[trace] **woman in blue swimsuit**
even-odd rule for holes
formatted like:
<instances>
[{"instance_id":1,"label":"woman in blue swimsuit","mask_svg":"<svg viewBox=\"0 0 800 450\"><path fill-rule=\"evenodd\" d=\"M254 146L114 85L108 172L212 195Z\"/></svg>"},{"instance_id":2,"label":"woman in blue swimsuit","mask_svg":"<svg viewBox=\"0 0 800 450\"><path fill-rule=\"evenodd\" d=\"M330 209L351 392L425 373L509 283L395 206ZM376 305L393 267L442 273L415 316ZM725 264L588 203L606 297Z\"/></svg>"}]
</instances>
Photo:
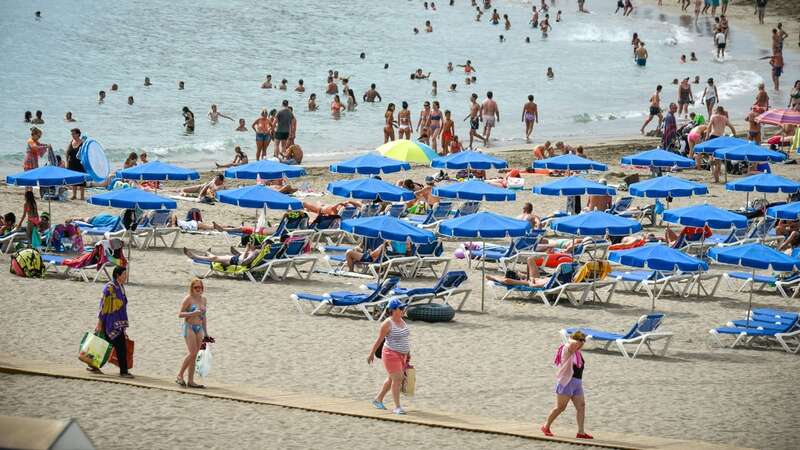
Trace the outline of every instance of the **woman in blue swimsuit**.
<instances>
[{"instance_id":1,"label":"woman in blue swimsuit","mask_svg":"<svg viewBox=\"0 0 800 450\"><path fill-rule=\"evenodd\" d=\"M188 354L184 359L175 382L182 387L199 388L204 388L204 385L194 383L195 365L197 354L204 342L213 342L213 338L207 336L206 300L203 295L204 287L202 280L195 278L190 284L189 294L183 300L178 316L184 320L182 334L187 344ZM188 384L184 379L184 374L188 370Z\"/></svg>"}]
</instances>

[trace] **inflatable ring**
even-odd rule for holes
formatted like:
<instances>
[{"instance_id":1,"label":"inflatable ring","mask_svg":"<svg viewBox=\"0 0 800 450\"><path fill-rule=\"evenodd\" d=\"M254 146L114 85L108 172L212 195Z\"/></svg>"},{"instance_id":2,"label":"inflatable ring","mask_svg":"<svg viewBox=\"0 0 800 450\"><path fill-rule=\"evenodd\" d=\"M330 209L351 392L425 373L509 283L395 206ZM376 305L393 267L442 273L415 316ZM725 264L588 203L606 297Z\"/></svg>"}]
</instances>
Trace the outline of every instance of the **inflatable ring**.
<instances>
[{"instance_id":1,"label":"inflatable ring","mask_svg":"<svg viewBox=\"0 0 800 450\"><path fill-rule=\"evenodd\" d=\"M412 320L416 321L433 322L447 322L452 320L455 315L455 310L450 305L444 304L431 303L412 306L408 308L407 317Z\"/></svg>"}]
</instances>

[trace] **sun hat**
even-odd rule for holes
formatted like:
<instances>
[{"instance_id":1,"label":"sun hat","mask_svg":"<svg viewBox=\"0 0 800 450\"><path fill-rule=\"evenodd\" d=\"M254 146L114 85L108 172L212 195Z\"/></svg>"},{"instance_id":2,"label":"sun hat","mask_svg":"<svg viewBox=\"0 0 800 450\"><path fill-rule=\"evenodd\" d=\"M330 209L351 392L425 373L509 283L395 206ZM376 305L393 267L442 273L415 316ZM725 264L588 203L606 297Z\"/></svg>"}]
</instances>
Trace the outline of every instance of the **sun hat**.
<instances>
[{"instance_id":1,"label":"sun hat","mask_svg":"<svg viewBox=\"0 0 800 450\"><path fill-rule=\"evenodd\" d=\"M388 302L387 309L391 311L399 308L400 309L405 309L407 305L403 302L397 298L393 298Z\"/></svg>"}]
</instances>

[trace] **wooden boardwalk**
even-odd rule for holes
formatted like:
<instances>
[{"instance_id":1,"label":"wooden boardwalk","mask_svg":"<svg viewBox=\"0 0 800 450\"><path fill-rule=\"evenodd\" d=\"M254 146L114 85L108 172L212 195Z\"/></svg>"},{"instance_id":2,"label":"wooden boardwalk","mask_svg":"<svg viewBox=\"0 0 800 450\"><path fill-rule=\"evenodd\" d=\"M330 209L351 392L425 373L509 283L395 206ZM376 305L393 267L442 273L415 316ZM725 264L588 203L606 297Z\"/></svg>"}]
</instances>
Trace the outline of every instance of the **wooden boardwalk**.
<instances>
[{"instance_id":1,"label":"wooden boardwalk","mask_svg":"<svg viewBox=\"0 0 800 450\"><path fill-rule=\"evenodd\" d=\"M95 375L85 370L77 360L75 366L65 366L44 362L23 361L10 355L0 354L0 373L35 375L80 380L113 383L207 397L284 407L319 413L325 413L435 427L508 436L534 440L623 449L719 449L736 447L706 442L607 432L593 430L594 440L575 439L572 429L567 436L546 437L542 435L537 426L530 422L523 422L497 418L475 416L439 411L410 409L407 415L401 416L374 409L368 401L329 397L311 394L281 392L273 389L246 385L214 385L205 389L190 389L178 387L172 379L156 378L139 374L133 379L124 379L114 375ZM115 366L108 371L113 373ZM556 433L563 430L555 429Z\"/></svg>"}]
</instances>

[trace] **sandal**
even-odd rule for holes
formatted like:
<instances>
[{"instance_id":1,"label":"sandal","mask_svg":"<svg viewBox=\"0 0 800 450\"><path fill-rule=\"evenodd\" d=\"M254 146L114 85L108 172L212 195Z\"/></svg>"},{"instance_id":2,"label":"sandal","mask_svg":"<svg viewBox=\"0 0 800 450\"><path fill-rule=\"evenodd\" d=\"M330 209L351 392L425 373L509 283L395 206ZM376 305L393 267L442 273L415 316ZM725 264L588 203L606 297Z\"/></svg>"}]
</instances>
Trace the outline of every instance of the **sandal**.
<instances>
[{"instance_id":1,"label":"sandal","mask_svg":"<svg viewBox=\"0 0 800 450\"><path fill-rule=\"evenodd\" d=\"M89 366L87 368L86 366L86 370L92 373L100 374L104 374L103 373L99 368L96 368Z\"/></svg>"},{"instance_id":2,"label":"sandal","mask_svg":"<svg viewBox=\"0 0 800 450\"><path fill-rule=\"evenodd\" d=\"M577 433L576 438L583 439L593 439L593 436L586 433Z\"/></svg>"},{"instance_id":3,"label":"sandal","mask_svg":"<svg viewBox=\"0 0 800 450\"><path fill-rule=\"evenodd\" d=\"M187 387L192 388L205 388L205 386L201 384L189 383L187 383Z\"/></svg>"},{"instance_id":4,"label":"sandal","mask_svg":"<svg viewBox=\"0 0 800 450\"><path fill-rule=\"evenodd\" d=\"M187 385L185 381L183 379L177 378L175 381L176 384L182 387L186 387Z\"/></svg>"},{"instance_id":5,"label":"sandal","mask_svg":"<svg viewBox=\"0 0 800 450\"><path fill-rule=\"evenodd\" d=\"M553 436L553 434L549 428L543 425L540 429L545 436Z\"/></svg>"}]
</instances>

